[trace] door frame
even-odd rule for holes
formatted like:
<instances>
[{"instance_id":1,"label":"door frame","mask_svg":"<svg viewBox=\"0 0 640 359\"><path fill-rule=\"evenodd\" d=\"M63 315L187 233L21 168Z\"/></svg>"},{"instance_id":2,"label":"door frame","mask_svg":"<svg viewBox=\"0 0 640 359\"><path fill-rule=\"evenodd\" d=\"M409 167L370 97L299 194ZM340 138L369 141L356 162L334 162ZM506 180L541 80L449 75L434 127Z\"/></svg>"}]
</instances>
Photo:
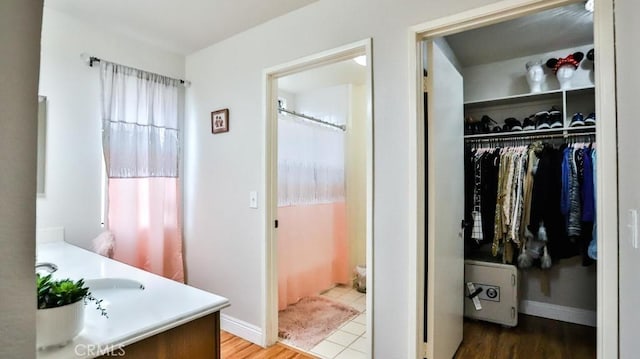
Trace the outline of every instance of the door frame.
<instances>
[{"instance_id":1,"label":"door frame","mask_svg":"<svg viewBox=\"0 0 640 359\"><path fill-rule=\"evenodd\" d=\"M422 57L420 42L425 39L430 39L489 25L527 15L552 8L564 6L584 1L578 0L504 0L493 4L416 25L409 29L408 39L410 91L409 101L410 125L409 161L410 165L409 187L410 195L409 221L410 239L409 249L410 267L409 276L411 292L409 298L409 348L410 358L433 358L430 345L423 343L424 287L425 272L424 243L425 227L423 222L425 205L425 154ZM597 66L595 67L596 87L596 105L598 116L609 120L606 126L601 120L596 125L598 152L597 195L601 200L597 201L598 224L597 299L597 358L617 358L619 342L618 329L619 315L618 302L618 219L617 148L614 13L613 0L599 0L595 2L594 21L594 43ZM428 252L430 267L433 263L434 250ZM434 328L430 328L429 333L433 333ZM434 283L428 282L430 288ZM429 240L429 248L433 241Z\"/></svg>"},{"instance_id":2,"label":"door frame","mask_svg":"<svg viewBox=\"0 0 640 359\"><path fill-rule=\"evenodd\" d=\"M277 232L273 223L277 220L278 180L277 151L278 147L277 100L278 93L277 79L285 76L352 58L359 55L367 55L366 107L366 210L366 286L367 290L366 303L367 346L370 356L373 352L373 302L374 292L373 221L374 198L373 193L373 80L372 38L365 39L269 68L263 71L263 104L266 136L264 144L265 156L265 180L264 184L265 198L265 220L264 226L265 239L262 254L264 276L261 301L264 309L262 321L262 345L266 347L276 343L278 336L278 286L277 263Z\"/></svg>"}]
</instances>

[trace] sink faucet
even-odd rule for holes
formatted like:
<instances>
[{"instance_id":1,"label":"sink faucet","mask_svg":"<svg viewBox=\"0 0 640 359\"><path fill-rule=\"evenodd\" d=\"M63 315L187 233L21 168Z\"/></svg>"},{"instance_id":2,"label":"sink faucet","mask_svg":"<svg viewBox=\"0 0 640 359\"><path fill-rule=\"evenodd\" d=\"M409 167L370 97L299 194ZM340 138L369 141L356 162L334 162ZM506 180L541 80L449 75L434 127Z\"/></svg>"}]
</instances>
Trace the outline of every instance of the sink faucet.
<instances>
[{"instance_id":1,"label":"sink faucet","mask_svg":"<svg viewBox=\"0 0 640 359\"><path fill-rule=\"evenodd\" d=\"M55 264L47 262L43 262L39 263L36 263L35 268L36 272L39 270L46 270L49 274L53 273L58 270L58 268Z\"/></svg>"}]
</instances>

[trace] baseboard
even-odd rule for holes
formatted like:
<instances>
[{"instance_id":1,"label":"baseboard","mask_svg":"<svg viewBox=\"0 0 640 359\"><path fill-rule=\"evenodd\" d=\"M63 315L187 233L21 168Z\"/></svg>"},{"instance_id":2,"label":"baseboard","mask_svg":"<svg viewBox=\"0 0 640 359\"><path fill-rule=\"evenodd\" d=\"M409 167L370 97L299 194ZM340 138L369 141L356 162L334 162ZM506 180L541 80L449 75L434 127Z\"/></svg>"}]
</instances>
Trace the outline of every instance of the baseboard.
<instances>
[{"instance_id":1,"label":"baseboard","mask_svg":"<svg viewBox=\"0 0 640 359\"><path fill-rule=\"evenodd\" d=\"M262 345L263 341L263 334L261 328L254 325L230 316L225 314L221 314L221 329L246 340L258 345Z\"/></svg>"},{"instance_id":2,"label":"baseboard","mask_svg":"<svg viewBox=\"0 0 640 359\"><path fill-rule=\"evenodd\" d=\"M597 323L597 318L596 311L587 310L578 308L557 305L548 303L525 300L521 300L520 305L519 312L524 314L551 319L589 326L596 327Z\"/></svg>"}]
</instances>

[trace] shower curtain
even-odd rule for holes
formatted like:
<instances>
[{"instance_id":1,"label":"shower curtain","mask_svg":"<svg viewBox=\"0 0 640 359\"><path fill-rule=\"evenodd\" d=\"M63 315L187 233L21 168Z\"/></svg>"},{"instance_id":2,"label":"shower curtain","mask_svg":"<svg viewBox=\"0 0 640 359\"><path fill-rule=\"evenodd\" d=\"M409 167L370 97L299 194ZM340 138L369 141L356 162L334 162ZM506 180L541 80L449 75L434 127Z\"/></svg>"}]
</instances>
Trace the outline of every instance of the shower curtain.
<instances>
[{"instance_id":1,"label":"shower curtain","mask_svg":"<svg viewBox=\"0 0 640 359\"><path fill-rule=\"evenodd\" d=\"M315 295L337 283L349 283L347 231L346 221L344 167L345 151L345 137L344 132L328 127L303 121L282 114L278 130L278 218L279 222L278 237L278 293L280 310L306 296Z\"/></svg>"}]
</instances>

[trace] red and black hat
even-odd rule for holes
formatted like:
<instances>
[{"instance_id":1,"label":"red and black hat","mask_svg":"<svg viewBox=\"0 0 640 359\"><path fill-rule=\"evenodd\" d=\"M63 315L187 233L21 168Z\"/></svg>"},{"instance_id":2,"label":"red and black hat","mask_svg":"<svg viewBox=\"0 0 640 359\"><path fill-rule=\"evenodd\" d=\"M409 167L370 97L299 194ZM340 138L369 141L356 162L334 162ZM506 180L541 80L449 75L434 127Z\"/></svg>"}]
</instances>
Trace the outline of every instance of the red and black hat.
<instances>
[{"instance_id":1,"label":"red and black hat","mask_svg":"<svg viewBox=\"0 0 640 359\"><path fill-rule=\"evenodd\" d=\"M559 68L566 65L570 65L577 69L581 60L584 58L584 54L581 52L576 52L571 54L564 58L552 58L547 61L546 66L554 70L552 71L556 74Z\"/></svg>"}]
</instances>

